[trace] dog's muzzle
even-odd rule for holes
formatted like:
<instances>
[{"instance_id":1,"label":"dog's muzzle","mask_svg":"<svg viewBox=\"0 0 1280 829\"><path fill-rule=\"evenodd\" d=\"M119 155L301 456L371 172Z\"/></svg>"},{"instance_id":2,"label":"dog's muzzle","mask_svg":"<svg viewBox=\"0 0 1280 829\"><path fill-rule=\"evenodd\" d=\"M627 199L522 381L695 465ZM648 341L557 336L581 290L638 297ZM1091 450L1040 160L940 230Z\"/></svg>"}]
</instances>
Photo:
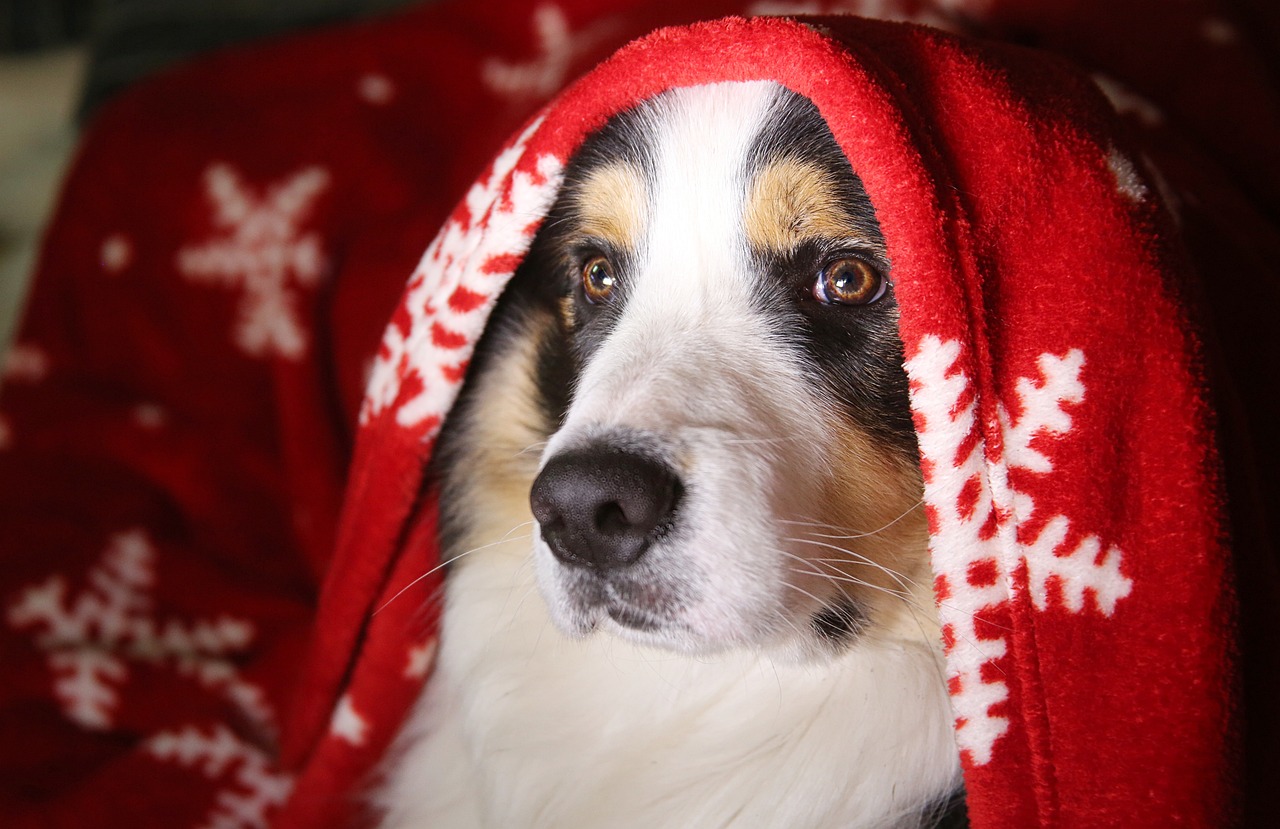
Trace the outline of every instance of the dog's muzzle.
<instances>
[{"instance_id":1,"label":"dog's muzzle","mask_svg":"<svg viewBox=\"0 0 1280 829\"><path fill-rule=\"evenodd\" d=\"M546 463L532 486L530 499L533 514L540 524L542 537L557 559L567 565L601 572L626 568L639 560L647 550L672 527L683 489L679 476L664 462L632 451L608 445L596 445L561 452Z\"/></svg>"}]
</instances>

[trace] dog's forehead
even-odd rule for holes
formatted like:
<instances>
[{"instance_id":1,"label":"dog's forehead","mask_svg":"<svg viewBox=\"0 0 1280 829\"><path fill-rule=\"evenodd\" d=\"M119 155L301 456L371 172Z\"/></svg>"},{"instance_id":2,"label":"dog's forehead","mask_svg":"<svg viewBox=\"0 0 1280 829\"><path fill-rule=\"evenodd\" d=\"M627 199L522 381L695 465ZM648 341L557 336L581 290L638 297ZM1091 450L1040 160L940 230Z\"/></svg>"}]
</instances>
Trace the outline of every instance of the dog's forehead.
<instances>
[{"instance_id":1,"label":"dog's forehead","mask_svg":"<svg viewBox=\"0 0 1280 829\"><path fill-rule=\"evenodd\" d=\"M626 229L626 249L635 252L636 281L630 300L682 304L711 292L720 297L752 287L747 201L752 181L759 178L761 160L753 150L768 127L780 90L777 85L763 82L718 84L674 90L646 105L641 129L629 131L633 140L646 142L641 165L630 162L608 165L598 174L589 176L583 192L593 193L590 206L600 205L613 226ZM783 214L786 210L760 216L760 224Z\"/></svg>"},{"instance_id":2,"label":"dog's forehead","mask_svg":"<svg viewBox=\"0 0 1280 829\"><path fill-rule=\"evenodd\" d=\"M645 275L640 290L679 300L697 284L714 284L719 291L751 287L751 258L785 256L807 241L830 241L880 254L884 249L861 187L814 105L772 82L733 82L670 90L616 119L589 151L570 191L582 233L632 257L630 264Z\"/></svg>"}]
</instances>

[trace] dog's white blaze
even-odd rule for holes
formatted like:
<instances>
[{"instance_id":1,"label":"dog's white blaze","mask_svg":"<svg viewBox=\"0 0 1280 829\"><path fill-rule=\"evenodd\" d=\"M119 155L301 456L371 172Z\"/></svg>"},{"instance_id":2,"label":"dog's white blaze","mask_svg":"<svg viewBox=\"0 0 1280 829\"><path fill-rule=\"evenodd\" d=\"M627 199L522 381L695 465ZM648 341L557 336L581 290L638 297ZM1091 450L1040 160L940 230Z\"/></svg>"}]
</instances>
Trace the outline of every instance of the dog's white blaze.
<instances>
[{"instance_id":1,"label":"dog's white blaze","mask_svg":"<svg viewBox=\"0 0 1280 829\"><path fill-rule=\"evenodd\" d=\"M585 366L565 424L548 445L544 458L618 428L658 435L688 486L679 545L657 545L645 555L669 578L683 581L692 600L674 629L642 633L617 625L601 612L596 622L622 636L698 652L777 638L794 641L795 629L819 608L803 592L787 586L790 560L778 551L778 530L770 515L807 516L824 472L822 405L802 371L753 307L760 266L752 264L742 219L748 183L745 162L753 137L763 128L776 87L756 81L677 90L662 101L649 206L632 273L625 275L626 306L616 327ZM572 630L562 567L539 542L537 571L555 618ZM789 463L773 462L784 442Z\"/></svg>"}]
</instances>

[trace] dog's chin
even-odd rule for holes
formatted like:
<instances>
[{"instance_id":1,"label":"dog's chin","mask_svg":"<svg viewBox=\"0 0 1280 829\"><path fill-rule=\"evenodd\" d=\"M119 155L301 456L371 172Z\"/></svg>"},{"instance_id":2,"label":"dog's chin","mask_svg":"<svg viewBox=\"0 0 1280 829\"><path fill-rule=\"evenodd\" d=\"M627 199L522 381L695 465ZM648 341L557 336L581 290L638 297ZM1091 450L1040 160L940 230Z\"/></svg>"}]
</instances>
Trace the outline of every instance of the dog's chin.
<instances>
[{"instance_id":1,"label":"dog's chin","mask_svg":"<svg viewBox=\"0 0 1280 829\"><path fill-rule=\"evenodd\" d=\"M568 638L579 640L595 637L612 637L641 647L700 657L745 652L791 662L820 660L840 652L859 632L856 625L847 627L846 636L831 635L837 622L817 623L824 614L765 601L763 606L738 606L723 602L713 604L693 601L680 583L667 583L651 574L603 575L554 563L547 550L538 550L537 583L554 626Z\"/></svg>"},{"instance_id":2,"label":"dog's chin","mask_svg":"<svg viewBox=\"0 0 1280 829\"><path fill-rule=\"evenodd\" d=\"M610 601L591 606L581 605L562 614L553 613L556 624L567 635L578 640L595 636L612 637L643 647L693 655L714 653L726 649L727 646L716 647L680 624L678 620L654 616L620 602Z\"/></svg>"}]
</instances>

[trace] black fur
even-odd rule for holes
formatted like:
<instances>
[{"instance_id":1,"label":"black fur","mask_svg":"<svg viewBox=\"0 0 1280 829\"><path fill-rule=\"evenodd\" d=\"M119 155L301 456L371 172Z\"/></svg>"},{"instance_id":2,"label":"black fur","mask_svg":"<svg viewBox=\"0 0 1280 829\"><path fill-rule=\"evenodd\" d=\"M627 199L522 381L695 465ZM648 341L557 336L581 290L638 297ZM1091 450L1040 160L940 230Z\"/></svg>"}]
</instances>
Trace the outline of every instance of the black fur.
<instances>
[{"instance_id":1,"label":"black fur","mask_svg":"<svg viewBox=\"0 0 1280 829\"><path fill-rule=\"evenodd\" d=\"M867 261L887 279L892 275L882 235L871 204L862 185L815 106L807 99L789 91L779 99L777 111L750 151L754 168L791 157L822 166L836 186L853 220L848 236L804 243L789 252L755 251L761 272L770 278L761 283L760 301L764 310L777 318L779 327L807 356L815 381L825 385L859 426L898 450L907 460L917 461L916 437L910 414L901 340L897 334L898 310L891 286L880 300L865 306L826 305L814 299L810 290L824 265L835 258L849 256Z\"/></svg>"}]
</instances>

